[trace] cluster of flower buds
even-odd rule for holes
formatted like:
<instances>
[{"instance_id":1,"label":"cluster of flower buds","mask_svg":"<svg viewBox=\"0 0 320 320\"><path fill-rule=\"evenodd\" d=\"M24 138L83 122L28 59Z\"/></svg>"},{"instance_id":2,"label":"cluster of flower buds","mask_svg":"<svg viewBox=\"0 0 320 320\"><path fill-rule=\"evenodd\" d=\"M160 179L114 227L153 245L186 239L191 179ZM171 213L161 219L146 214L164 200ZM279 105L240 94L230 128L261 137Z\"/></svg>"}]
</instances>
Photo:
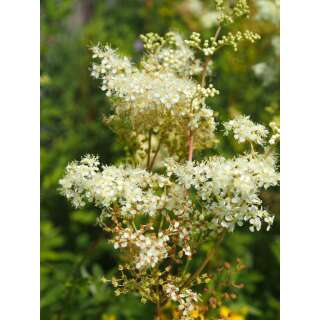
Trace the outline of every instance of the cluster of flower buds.
<instances>
[{"instance_id":1,"label":"cluster of flower buds","mask_svg":"<svg viewBox=\"0 0 320 320\"><path fill-rule=\"evenodd\" d=\"M238 43L244 40L246 40L252 43L253 43L261 38L259 34L253 32L248 30L244 32L239 31L234 34L230 31L227 35L223 35L221 39L219 40L218 41L218 45L219 47L226 46L232 46L234 50L234 51L238 51Z\"/></svg>"}]
</instances>

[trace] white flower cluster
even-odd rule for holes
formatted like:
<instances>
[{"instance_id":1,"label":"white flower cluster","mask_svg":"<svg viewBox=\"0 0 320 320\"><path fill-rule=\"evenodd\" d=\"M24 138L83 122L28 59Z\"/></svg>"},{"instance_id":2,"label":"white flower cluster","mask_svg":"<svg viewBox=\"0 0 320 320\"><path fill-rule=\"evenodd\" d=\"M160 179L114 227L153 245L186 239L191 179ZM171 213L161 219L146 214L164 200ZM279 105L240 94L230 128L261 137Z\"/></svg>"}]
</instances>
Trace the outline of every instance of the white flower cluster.
<instances>
[{"instance_id":1,"label":"white flower cluster","mask_svg":"<svg viewBox=\"0 0 320 320\"><path fill-rule=\"evenodd\" d=\"M119 97L124 103L119 106L129 109L133 107L131 104L134 103L135 109L146 110L153 108L159 109L164 108L169 109L173 108L177 105L190 105L191 100L197 91L197 87L195 83L187 78L177 76L177 72L181 73L182 68L190 67L187 62L194 56L192 50L184 45L178 45L176 49L165 47L158 52L157 55L149 55L146 60L142 63L143 68L139 70L131 65L126 57L121 57L113 50L107 46L103 47L97 46L92 49L94 53L93 57L99 58L100 64L93 64L92 76L102 79L102 89L109 96ZM183 43L179 36L177 36L177 44Z\"/></svg>"},{"instance_id":2,"label":"white flower cluster","mask_svg":"<svg viewBox=\"0 0 320 320\"><path fill-rule=\"evenodd\" d=\"M262 125L253 123L248 117L242 116L224 123L226 134L232 132L237 141L251 143L251 153L229 159L219 156L200 162L192 161L192 151L210 146L216 141L214 134L216 126L212 111L206 104L206 98L213 97L219 93L212 85L205 87L207 68L209 64L209 56L222 46L231 44L236 50L239 40L255 41L259 36L249 31L226 34L219 39L221 25L249 12L246 0L237 0L232 8L226 9L223 0L216 0L219 27L215 35L207 40L202 40L200 34L194 32L186 42L178 34L168 33L163 37L152 33L142 36L146 53L139 64L133 65L128 58L121 56L108 46L97 46L92 48L94 60L91 75L102 82L101 89L115 101L115 113L107 121L119 127L117 133L128 138L134 147L130 151L142 154L139 166L101 166L97 157L89 155L68 165L64 177L60 180L61 192L77 208L92 204L101 209L102 213L98 221L105 231L111 234L110 242L126 256L125 266L119 266L120 277L112 279L117 295L133 291L141 295L143 301L151 301L160 305L168 298L177 302L181 320L190 320L201 297L189 288L202 281L201 275L196 273L185 281L187 266L181 275L179 265L186 263L196 251L200 241L217 239L224 231L232 232L237 225L249 224L249 231L259 231L264 223L270 228L274 218L263 207L259 196L262 190L278 184L279 178L276 160L273 155L271 146L279 140L280 130L274 123L269 124L273 135ZM152 172L158 152L158 160L170 154L181 162L171 159L165 162L165 168L158 167L160 174ZM206 56L202 66L196 56ZM187 152L190 161L181 163ZM263 146L254 150L253 143ZM196 55L194 49L201 52ZM146 169L141 169L142 162Z\"/></svg>"},{"instance_id":3,"label":"white flower cluster","mask_svg":"<svg viewBox=\"0 0 320 320\"><path fill-rule=\"evenodd\" d=\"M66 169L66 173L64 177L59 181L61 188L62 193L66 198L70 200L75 208L83 207L86 203L85 201L88 185L96 175L99 169L99 162L97 157L88 155L84 157L79 163L75 161L67 165Z\"/></svg>"},{"instance_id":4,"label":"white flower cluster","mask_svg":"<svg viewBox=\"0 0 320 320\"><path fill-rule=\"evenodd\" d=\"M168 255L166 244L169 240L168 236L161 233L157 235L144 235L142 230L135 231L130 228L120 229L112 241L115 249L120 249L126 248L129 246L136 248L138 251L134 261L136 269L144 269L156 266L161 260L165 259Z\"/></svg>"},{"instance_id":5,"label":"white flower cluster","mask_svg":"<svg viewBox=\"0 0 320 320\"><path fill-rule=\"evenodd\" d=\"M99 207L105 209L109 209L113 204L120 208L120 215L129 217L138 214L154 215L156 211L163 207L165 202L165 197L157 195L155 190L170 184L170 182L167 178L154 174L152 174L142 169L127 167L104 166L99 172L99 162L97 158L89 155L82 158L80 162L73 162L67 166L64 178L60 180L61 190L64 195L69 199L76 208L82 207L87 203L93 203Z\"/></svg>"},{"instance_id":6,"label":"white flower cluster","mask_svg":"<svg viewBox=\"0 0 320 320\"><path fill-rule=\"evenodd\" d=\"M144 38L145 46L150 52L142 60L138 68L133 66L126 57L121 57L108 46L97 46L92 48L93 56L97 62L93 64L91 75L102 81L101 89L110 97L116 99L115 112L120 118L124 117L129 120L137 134L147 134L139 124L143 119L154 131L163 132L169 125L175 136L183 136L189 128L197 130L197 144L198 148L214 141L215 124L212 110L205 105L205 98L213 97L219 93L212 84L207 88L203 88L190 77L198 74L203 70L195 56L194 52L178 34L169 33L163 38L154 34L150 34Z\"/></svg>"},{"instance_id":7,"label":"white flower cluster","mask_svg":"<svg viewBox=\"0 0 320 320\"><path fill-rule=\"evenodd\" d=\"M241 225L246 221L249 221L251 231L260 230L261 226L261 221L266 221L268 231L273 221L273 217L265 210L261 206L262 200L258 197L261 188L267 188L278 184L279 176L276 170L276 162L272 155L267 156L263 155L246 155L231 159L226 159L222 157L214 157L206 161L198 163L187 162L185 165L177 163L171 160L167 162L167 167L168 175L176 177L178 183L182 185L187 189L194 188L202 205L203 210L202 219L209 216L211 220L211 228L219 230L222 227L232 232L236 224Z\"/></svg>"},{"instance_id":8,"label":"white flower cluster","mask_svg":"<svg viewBox=\"0 0 320 320\"><path fill-rule=\"evenodd\" d=\"M155 267L158 262L166 258L168 255L166 247L166 243L169 241L169 237L165 236L160 232L157 237L153 237L141 235L138 240L135 244L140 250L136 265L137 268L140 269L151 267Z\"/></svg>"},{"instance_id":9,"label":"white flower cluster","mask_svg":"<svg viewBox=\"0 0 320 320\"><path fill-rule=\"evenodd\" d=\"M241 143L246 142L252 142L261 145L265 144L265 139L269 133L266 127L260 124L256 124L250 120L249 116L239 116L237 118L224 123L224 125L227 135L231 131L233 131L234 137L237 141Z\"/></svg>"},{"instance_id":10,"label":"white flower cluster","mask_svg":"<svg viewBox=\"0 0 320 320\"><path fill-rule=\"evenodd\" d=\"M172 300L177 302L178 304L178 308L181 313L181 315L180 319L183 320L190 320L194 317L191 316L192 312L196 309L196 305L199 301L199 295L191 290L192 289L187 289L185 288L180 290L178 287L171 283L167 283L164 287L164 290L168 297Z\"/></svg>"},{"instance_id":11,"label":"white flower cluster","mask_svg":"<svg viewBox=\"0 0 320 320\"><path fill-rule=\"evenodd\" d=\"M92 69L91 75L95 78L99 78L104 75L111 74L115 75L121 73L125 73L127 74L133 72L133 68L128 58L126 57L120 57L116 52L116 51L111 48L107 45L103 47L99 45L92 47L93 56L94 59L98 58L100 60L100 64L93 64Z\"/></svg>"}]
</instances>

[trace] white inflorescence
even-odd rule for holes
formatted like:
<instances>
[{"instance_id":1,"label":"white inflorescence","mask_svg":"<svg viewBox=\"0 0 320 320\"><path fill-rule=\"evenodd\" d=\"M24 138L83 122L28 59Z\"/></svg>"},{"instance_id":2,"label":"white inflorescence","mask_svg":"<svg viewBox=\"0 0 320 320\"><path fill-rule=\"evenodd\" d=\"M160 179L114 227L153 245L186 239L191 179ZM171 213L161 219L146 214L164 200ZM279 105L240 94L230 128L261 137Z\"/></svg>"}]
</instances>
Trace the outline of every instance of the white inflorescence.
<instances>
[{"instance_id":1,"label":"white inflorescence","mask_svg":"<svg viewBox=\"0 0 320 320\"><path fill-rule=\"evenodd\" d=\"M153 235L145 235L140 231L135 231L130 228L127 228L120 230L113 241L114 247L116 249L121 249L131 247L138 249L135 261L135 267L138 269L144 269L154 267L162 260L166 258L168 254L166 244L169 240L168 236L161 233L160 232L157 236Z\"/></svg>"},{"instance_id":2,"label":"white inflorescence","mask_svg":"<svg viewBox=\"0 0 320 320\"><path fill-rule=\"evenodd\" d=\"M122 57L114 50L107 46L98 45L92 48L94 60L97 62L93 64L91 74L102 82L101 88L107 96L115 100L115 113L119 116L124 115L129 118L133 126L142 121L149 122L152 118L152 128L161 131L170 126L172 132L177 135L185 132L189 129L195 130L198 137L196 147L210 143L214 140L215 123L212 110L205 105L205 98L216 96L219 92L210 84L208 88L203 88L192 79L192 75L197 75L203 70L195 56L194 50L187 45L180 35L173 33L168 33L165 38L159 38L153 34L149 34L143 38L146 50L150 51L142 60L139 66L133 66L126 57ZM137 133L146 133L142 131Z\"/></svg>"},{"instance_id":3,"label":"white inflorescence","mask_svg":"<svg viewBox=\"0 0 320 320\"><path fill-rule=\"evenodd\" d=\"M262 202L259 195L261 188L267 189L268 187L277 185L279 180L279 175L276 169L276 163L274 157L270 155L266 157L263 155L246 155L232 159L226 159L222 157L217 157L198 163L189 162L185 165L177 163L173 161L168 161L167 166L168 174L177 177L177 183L181 184L187 189L194 188L206 211L204 214L210 215L211 219L211 228L215 229L224 228L232 232L236 224L241 225L246 221L249 221L251 231L260 230L262 221L266 222L268 231L273 221L273 217L265 210L261 206Z\"/></svg>"},{"instance_id":4,"label":"white inflorescence","mask_svg":"<svg viewBox=\"0 0 320 320\"><path fill-rule=\"evenodd\" d=\"M270 132L265 126L255 123L247 116L241 116L224 123L225 133L231 133L239 143L249 142L242 147L251 151L229 159L217 155L201 162L192 161L182 162L188 152L191 159L193 150L206 148L214 144L216 124L213 110L206 105L207 98L213 98L219 93L212 84L205 86L209 57L222 46L231 45L236 51L239 41L245 40L254 41L260 37L250 31L224 34L219 40L218 33L207 40L202 40L201 35L194 32L186 42L180 35L170 32L163 37L152 33L142 36L146 53L139 64L133 65L127 57L123 57L110 47L98 45L92 48L94 63L91 70L92 76L100 80L102 91L114 101L115 113L106 121L118 127L120 136L132 140L132 162L139 165L101 166L98 157L86 154L80 161L72 161L66 168L65 175L60 181L61 192L77 209L91 203L103 211L98 220L101 227L110 234L110 241L115 249L124 254L124 265L119 265L120 277L111 281L116 288L116 295L133 291L139 294L144 302L162 303L162 298L177 302L181 320L189 320L196 309L201 296L189 288L205 281L200 275L188 278L187 265L182 274L177 273L180 265L191 259L202 241L217 240L225 231L232 232L236 226L248 225L251 232L259 231L264 223L268 231L275 218L262 205L260 194L263 190L277 185L279 181L277 162L271 148L280 140L280 129L274 122L270 123ZM246 0L237 0L231 12L225 11L223 1L217 0L217 24L230 23L235 18L249 14ZM154 163L160 149L164 152L158 158L172 156L157 173L153 172ZM142 152L141 161L136 161L135 153ZM197 57L205 56L205 63L201 64ZM257 152L252 144L258 144Z\"/></svg>"},{"instance_id":5,"label":"white inflorescence","mask_svg":"<svg viewBox=\"0 0 320 320\"><path fill-rule=\"evenodd\" d=\"M177 302L178 304L178 308L181 313L181 320L189 320L193 318L191 315L192 311L196 310L196 306L199 301L199 295L191 290L192 289L187 289L185 288L180 290L178 287L171 283L167 283L164 287L164 290L168 297L172 300Z\"/></svg>"},{"instance_id":6,"label":"white inflorescence","mask_svg":"<svg viewBox=\"0 0 320 320\"><path fill-rule=\"evenodd\" d=\"M187 77L179 77L175 70L181 70L181 66L187 67L186 61L182 57L187 58L190 53L185 49L174 50L166 48L160 51L157 56L144 62L144 67L140 70L132 66L126 57L121 57L113 50L107 46L104 47L98 46L93 48L94 56L99 59L100 64L94 64L92 70L92 76L102 79L102 89L109 96L118 97L126 103L121 107L130 108L130 103L134 103L134 108L138 108L143 110L153 108L162 108L171 109L178 105L189 105L197 90L197 85ZM149 72L153 68L158 68L157 72Z\"/></svg>"},{"instance_id":7,"label":"white inflorescence","mask_svg":"<svg viewBox=\"0 0 320 320\"><path fill-rule=\"evenodd\" d=\"M127 167L104 166L99 172L99 162L97 158L89 155L82 158L81 162L73 162L67 166L65 177L59 181L62 188L62 193L69 199L76 208L82 207L87 203L93 203L104 209L109 209L115 204L120 207L120 213L124 216L133 216L138 213L142 214L154 215L156 211L164 206L164 197L156 194L153 190L157 188L162 188L170 183L167 178L154 174L152 174L142 169Z\"/></svg>"},{"instance_id":8,"label":"white inflorescence","mask_svg":"<svg viewBox=\"0 0 320 320\"><path fill-rule=\"evenodd\" d=\"M240 116L237 118L224 123L225 129L227 134L231 131L233 131L234 137L237 141L241 143L246 142L252 142L261 145L265 144L265 139L269 133L265 126L260 124L256 124L250 120L248 116Z\"/></svg>"},{"instance_id":9,"label":"white inflorescence","mask_svg":"<svg viewBox=\"0 0 320 320\"><path fill-rule=\"evenodd\" d=\"M163 236L161 233L157 238L148 236L141 235L136 243L136 245L140 250L138 258L135 266L139 269L153 267L155 267L158 262L167 257L168 253L166 247L166 242L170 240L168 236Z\"/></svg>"}]
</instances>

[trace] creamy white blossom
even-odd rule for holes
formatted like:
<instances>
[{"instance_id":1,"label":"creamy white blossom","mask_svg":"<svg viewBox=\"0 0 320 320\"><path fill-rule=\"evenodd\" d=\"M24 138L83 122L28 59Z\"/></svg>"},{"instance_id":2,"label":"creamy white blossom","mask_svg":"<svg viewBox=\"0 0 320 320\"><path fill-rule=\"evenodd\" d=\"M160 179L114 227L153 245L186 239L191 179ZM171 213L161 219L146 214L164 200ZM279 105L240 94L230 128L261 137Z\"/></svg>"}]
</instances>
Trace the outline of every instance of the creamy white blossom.
<instances>
[{"instance_id":1,"label":"creamy white blossom","mask_svg":"<svg viewBox=\"0 0 320 320\"><path fill-rule=\"evenodd\" d=\"M268 131L266 127L260 124L256 124L247 116L240 116L223 124L227 134L232 131L236 140L241 143L246 142L251 142L256 143L260 145L263 145L268 134Z\"/></svg>"},{"instance_id":2,"label":"creamy white blossom","mask_svg":"<svg viewBox=\"0 0 320 320\"><path fill-rule=\"evenodd\" d=\"M154 215L158 209L163 207L165 198L156 194L153 189L162 188L171 183L167 178L154 174L152 174L143 169L127 167L103 166L101 172L99 169L99 162L97 158L89 155L83 158L80 162L73 162L67 166L65 176L60 182L62 193L69 199L70 199L75 207L82 207L87 203L92 203L104 209L111 209L116 204L119 208L121 215L126 216L133 216L137 214L141 214Z\"/></svg>"},{"instance_id":3,"label":"creamy white blossom","mask_svg":"<svg viewBox=\"0 0 320 320\"><path fill-rule=\"evenodd\" d=\"M97 46L92 49L95 62L92 67L92 76L100 80L102 84L101 88L107 96L115 100L115 115L121 119L125 118L130 120L133 128L139 134L146 134L145 127L140 125L141 121L148 123L150 128L163 132L170 126L171 132L176 136L183 136L190 127L198 137L195 147L200 148L208 146L214 142L215 123L212 110L206 106L205 99L220 94L211 83L206 89L195 82L192 76L199 74L203 70L195 56L194 50L187 45L180 35L170 32L163 38L150 34L144 37L145 46L151 52L142 59L140 65L134 66L127 57L122 57L114 50L107 46ZM163 139L164 144L168 144L167 139Z\"/></svg>"},{"instance_id":4,"label":"creamy white blossom","mask_svg":"<svg viewBox=\"0 0 320 320\"><path fill-rule=\"evenodd\" d=\"M257 221L266 221L268 225L272 224L273 220L267 218L271 215L261 207L262 202L259 196L261 188L267 189L271 186L277 185L279 180L279 175L276 169L276 162L273 155L253 155L250 154L232 159L226 159L222 157L214 157L208 160L198 163L187 162L186 164L179 164L171 160L167 161L167 167L168 175L176 177L178 183L182 185L187 189L194 188L199 198L203 205L203 214L209 216L211 220L211 228L219 229L224 228L232 232L236 224L241 225L247 220L251 225L251 230L255 229L259 231L261 226Z\"/></svg>"},{"instance_id":5,"label":"creamy white blossom","mask_svg":"<svg viewBox=\"0 0 320 320\"><path fill-rule=\"evenodd\" d=\"M135 231L131 228L126 228L119 231L112 242L113 242L115 249L123 249L129 247L137 249L137 254L135 260L135 267L138 269L143 269L155 267L160 261L166 258L168 254L167 249L167 242L169 241L169 237L161 233L157 235L144 235L141 230Z\"/></svg>"},{"instance_id":6,"label":"creamy white blossom","mask_svg":"<svg viewBox=\"0 0 320 320\"><path fill-rule=\"evenodd\" d=\"M212 84L206 85L206 77L211 67L209 58L222 46L232 45L237 50L238 41L247 40L253 42L260 37L251 31L227 33L219 37L220 26L225 23L232 23L234 19L249 14L249 9L246 0L237 0L232 8L226 10L222 0L216 0L217 11L205 18L207 24L214 19L219 26L216 35L203 40L199 33L193 33L187 41L178 34L170 32L162 36L152 33L142 36L145 53L139 63L134 64L109 46L98 45L92 48L94 62L91 69L91 75L100 81L101 89L114 103L114 112L106 121L128 144L128 154L132 155L132 159L126 159L126 165L101 165L97 156L88 155L67 165L64 176L60 181L60 191L77 209L91 204L102 210L97 222L108 235L109 241L121 256L124 263L118 266L119 275L110 281L115 288L116 296L132 291L140 295L142 302L151 301L161 307L168 299L176 302L181 320L190 320L200 301L200 296L192 287L212 281L211 277L200 272L190 275L187 262L196 254L200 243L206 242L212 246L227 232L233 232L237 226L247 225L251 232L262 230L264 226L269 230L275 217L266 210L260 197L262 191L278 185L279 174L272 146L279 140L280 130L274 122L270 123L270 131L263 125L254 123L248 116L240 116L223 124L227 135L231 131L238 142L247 142L251 144L250 151L230 158L215 156L202 161L192 161L193 151L214 146L217 141L215 130L217 125L213 110L207 105L209 98L214 98L219 92ZM201 12L205 7L195 1L188 1L189 5L196 6ZM157 156L160 164L154 167ZM204 63L198 60L205 57ZM255 149L253 144L261 145ZM185 161L187 153L189 161Z\"/></svg>"}]
</instances>

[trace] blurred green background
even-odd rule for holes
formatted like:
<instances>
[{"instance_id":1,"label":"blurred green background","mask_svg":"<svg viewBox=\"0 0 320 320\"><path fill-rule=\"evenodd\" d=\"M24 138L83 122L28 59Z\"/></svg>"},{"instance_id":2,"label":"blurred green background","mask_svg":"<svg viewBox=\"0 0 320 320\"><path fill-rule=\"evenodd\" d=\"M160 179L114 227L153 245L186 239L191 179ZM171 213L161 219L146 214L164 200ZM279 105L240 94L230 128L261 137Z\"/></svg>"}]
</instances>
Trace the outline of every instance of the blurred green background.
<instances>
[{"instance_id":1,"label":"blurred green background","mask_svg":"<svg viewBox=\"0 0 320 320\"><path fill-rule=\"evenodd\" d=\"M153 319L152 307L141 304L136 296L115 297L111 288L105 286L99 281L102 275L111 275L117 260L115 253L104 239L100 229L95 223L98 212L93 209L74 210L57 191L59 181L67 163L87 153L99 154L102 162L108 164L120 162L124 154L114 135L102 122L102 116L110 111L110 105L95 80L90 77L89 67L91 62L89 47L97 43L108 43L137 60L141 54L140 34L148 32L164 33L170 30L176 30L186 35L195 30L209 36L214 32L215 16L213 1L183 0L41 0L41 318L45 320L78 319L116 320ZM218 120L224 120L240 112L251 115L254 120L267 124L272 120L279 118L279 2L270 0L250 1L252 9L252 17L233 29L249 27L263 36L255 45L242 44L237 54L228 47L217 54L212 69L211 81L222 94L209 103L218 114ZM276 215L276 223L270 232L251 233L241 229L228 236L221 249L221 255L225 261L232 261L239 256L248 266L242 277L245 286L235 304L231 306L234 310L244 307L249 311L234 320L253 319L274 320L279 319L279 189L263 193L264 204ZM225 138L217 150L209 150L206 154L218 152L229 155L238 147ZM200 158L204 153L194 155Z\"/></svg>"}]
</instances>

